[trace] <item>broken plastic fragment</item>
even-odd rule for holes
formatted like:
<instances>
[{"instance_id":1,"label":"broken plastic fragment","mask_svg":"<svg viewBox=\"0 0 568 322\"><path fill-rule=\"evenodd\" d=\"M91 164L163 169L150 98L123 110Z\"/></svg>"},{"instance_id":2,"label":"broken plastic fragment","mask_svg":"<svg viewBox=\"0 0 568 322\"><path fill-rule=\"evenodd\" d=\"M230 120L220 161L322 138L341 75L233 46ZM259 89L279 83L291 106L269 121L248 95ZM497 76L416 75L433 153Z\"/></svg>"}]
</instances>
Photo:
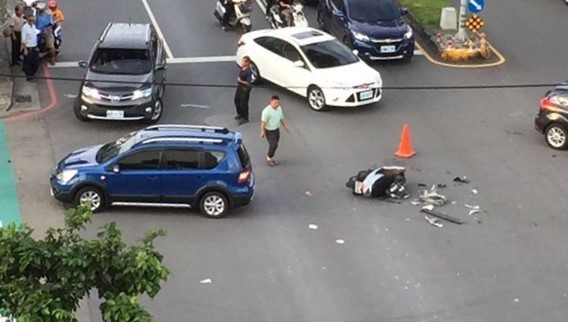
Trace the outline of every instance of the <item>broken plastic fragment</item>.
<instances>
[{"instance_id":1,"label":"broken plastic fragment","mask_svg":"<svg viewBox=\"0 0 568 322\"><path fill-rule=\"evenodd\" d=\"M313 230L319 229L317 228L319 227L315 224L309 224L308 227Z\"/></svg>"},{"instance_id":2,"label":"broken plastic fragment","mask_svg":"<svg viewBox=\"0 0 568 322\"><path fill-rule=\"evenodd\" d=\"M474 210L480 210L480 207L477 205L473 205L465 204L464 206L467 208Z\"/></svg>"},{"instance_id":3,"label":"broken plastic fragment","mask_svg":"<svg viewBox=\"0 0 568 322\"><path fill-rule=\"evenodd\" d=\"M421 208L424 209L432 211L434 208L434 206L430 204L431 205L427 205L423 207Z\"/></svg>"},{"instance_id":4,"label":"broken plastic fragment","mask_svg":"<svg viewBox=\"0 0 568 322\"><path fill-rule=\"evenodd\" d=\"M312 193L308 190L306 190L305 193L306 196L312 196Z\"/></svg>"},{"instance_id":5,"label":"broken plastic fragment","mask_svg":"<svg viewBox=\"0 0 568 322\"><path fill-rule=\"evenodd\" d=\"M412 205L417 206L421 204L420 201L416 200L412 200L411 203Z\"/></svg>"},{"instance_id":6,"label":"broken plastic fragment","mask_svg":"<svg viewBox=\"0 0 568 322\"><path fill-rule=\"evenodd\" d=\"M518 298L514 298L514 302L517 303L519 302L519 299Z\"/></svg>"},{"instance_id":7,"label":"broken plastic fragment","mask_svg":"<svg viewBox=\"0 0 568 322\"><path fill-rule=\"evenodd\" d=\"M470 216L474 214L479 213L479 210L477 209L471 209L468 214Z\"/></svg>"},{"instance_id":8,"label":"broken plastic fragment","mask_svg":"<svg viewBox=\"0 0 568 322\"><path fill-rule=\"evenodd\" d=\"M434 184L431 189L429 191L425 190L420 193L420 200L428 204L436 206L441 206L447 203L447 198L444 196L436 192L436 187Z\"/></svg>"},{"instance_id":9,"label":"broken plastic fragment","mask_svg":"<svg viewBox=\"0 0 568 322\"><path fill-rule=\"evenodd\" d=\"M439 228L442 228L443 226L443 225L437 218L431 217L430 217L426 215L425 218L425 220L429 222L430 224Z\"/></svg>"},{"instance_id":10,"label":"broken plastic fragment","mask_svg":"<svg viewBox=\"0 0 568 322\"><path fill-rule=\"evenodd\" d=\"M470 191L474 194L477 194L478 192L478 190L477 189L473 189Z\"/></svg>"},{"instance_id":11,"label":"broken plastic fragment","mask_svg":"<svg viewBox=\"0 0 568 322\"><path fill-rule=\"evenodd\" d=\"M466 184L470 182L470 180L465 176L461 176L463 177L456 177L452 180L455 182L466 183Z\"/></svg>"},{"instance_id":12,"label":"broken plastic fragment","mask_svg":"<svg viewBox=\"0 0 568 322\"><path fill-rule=\"evenodd\" d=\"M441 188L445 188L448 186L446 184L440 183L436 185L438 186L436 187Z\"/></svg>"},{"instance_id":13,"label":"broken plastic fragment","mask_svg":"<svg viewBox=\"0 0 568 322\"><path fill-rule=\"evenodd\" d=\"M208 279L201 280L200 283L203 284L211 284L212 282L212 280L208 278Z\"/></svg>"},{"instance_id":14,"label":"broken plastic fragment","mask_svg":"<svg viewBox=\"0 0 568 322\"><path fill-rule=\"evenodd\" d=\"M338 244L344 244L345 242L345 241L341 239L337 239L335 242Z\"/></svg>"}]
</instances>

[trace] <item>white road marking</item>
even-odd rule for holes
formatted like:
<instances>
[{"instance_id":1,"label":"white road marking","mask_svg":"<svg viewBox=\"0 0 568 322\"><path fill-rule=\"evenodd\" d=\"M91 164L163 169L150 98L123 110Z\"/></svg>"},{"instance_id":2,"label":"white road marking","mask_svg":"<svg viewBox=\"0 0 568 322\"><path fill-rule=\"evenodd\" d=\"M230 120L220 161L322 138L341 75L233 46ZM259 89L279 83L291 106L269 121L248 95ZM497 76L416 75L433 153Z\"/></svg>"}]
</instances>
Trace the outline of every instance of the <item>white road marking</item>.
<instances>
[{"instance_id":1,"label":"white road marking","mask_svg":"<svg viewBox=\"0 0 568 322\"><path fill-rule=\"evenodd\" d=\"M421 56L425 55L419 50L414 50L414 55Z\"/></svg>"},{"instance_id":2,"label":"white road marking","mask_svg":"<svg viewBox=\"0 0 568 322\"><path fill-rule=\"evenodd\" d=\"M168 58L167 61L168 64L179 64L202 63L228 62L236 62L236 56L232 56L226 55L228 56L217 56L195 57L190 57ZM49 65L48 68L66 68L75 67L79 68L78 61L70 61L68 62L57 62L56 65Z\"/></svg>"},{"instance_id":3,"label":"white road marking","mask_svg":"<svg viewBox=\"0 0 568 322\"><path fill-rule=\"evenodd\" d=\"M151 9L147 1L148 0L141 0L141 1L145 8L148 14L151 21L154 26L159 37L162 39L165 51L166 51L167 58L174 58L173 54L165 38Z\"/></svg>"},{"instance_id":4,"label":"white road marking","mask_svg":"<svg viewBox=\"0 0 568 322\"><path fill-rule=\"evenodd\" d=\"M202 63L225 62L236 62L236 56L208 56L204 57L190 57L176 58L172 58L167 60L168 64L174 64L197 63Z\"/></svg>"},{"instance_id":5,"label":"white road marking","mask_svg":"<svg viewBox=\"0 0 568 322\"><path fill-rule=\"evenodd\" d=\"M180 105L182 108L189 107L198 108L203 109L207 109L211 107L207 105L191 104L182 104Z\"/></svg>"}]
</instances>

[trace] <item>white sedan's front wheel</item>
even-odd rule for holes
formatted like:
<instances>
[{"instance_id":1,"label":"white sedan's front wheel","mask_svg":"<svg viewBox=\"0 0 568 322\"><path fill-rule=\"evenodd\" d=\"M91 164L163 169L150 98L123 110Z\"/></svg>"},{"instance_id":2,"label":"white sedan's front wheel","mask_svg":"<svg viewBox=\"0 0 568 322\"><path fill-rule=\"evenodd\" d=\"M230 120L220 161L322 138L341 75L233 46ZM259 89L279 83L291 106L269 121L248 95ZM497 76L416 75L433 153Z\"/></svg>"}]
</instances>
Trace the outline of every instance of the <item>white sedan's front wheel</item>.
<instances>
[{"instance_id":1,"label":"white sedan's front wheel","mask_svg":"<svg viewBox=\"0 0 568 322\"><path fill-rule=\"evenodd\" d=\"M325 97L323 91L318 87L314 85L313 85L308 88L307 97L308 104L313 110L318 111L322 111L326 109Z\"/></svg>"}]
</instances>

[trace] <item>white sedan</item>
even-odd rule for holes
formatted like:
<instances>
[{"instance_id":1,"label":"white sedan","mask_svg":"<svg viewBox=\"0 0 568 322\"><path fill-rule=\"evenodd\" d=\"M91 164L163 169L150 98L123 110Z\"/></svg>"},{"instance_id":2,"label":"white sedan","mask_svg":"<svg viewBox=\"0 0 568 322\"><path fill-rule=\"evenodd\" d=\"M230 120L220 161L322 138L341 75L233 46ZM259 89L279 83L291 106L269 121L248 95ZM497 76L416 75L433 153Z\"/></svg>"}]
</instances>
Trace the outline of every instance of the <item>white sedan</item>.
<instances>
[{"instance_id":1,"label":"white sedan","mask_svg":"<svg viewBox=\"0 0 568 322\"><path fill-rule=\"evenodd\" d=\"M245 55L251 59L251 67L253 74L253 82L258 83L262 78L307 98L307 102L313 110L320 111L329 106L343 106L348 107L366 105L380 101L382 97L382 81L380 73L370 67L348 48L334 37L320 30L308 28L287 27L289 28L260 30L247 33L240 38L236 55L237 65Z\"/></svg>"}]
</instances>

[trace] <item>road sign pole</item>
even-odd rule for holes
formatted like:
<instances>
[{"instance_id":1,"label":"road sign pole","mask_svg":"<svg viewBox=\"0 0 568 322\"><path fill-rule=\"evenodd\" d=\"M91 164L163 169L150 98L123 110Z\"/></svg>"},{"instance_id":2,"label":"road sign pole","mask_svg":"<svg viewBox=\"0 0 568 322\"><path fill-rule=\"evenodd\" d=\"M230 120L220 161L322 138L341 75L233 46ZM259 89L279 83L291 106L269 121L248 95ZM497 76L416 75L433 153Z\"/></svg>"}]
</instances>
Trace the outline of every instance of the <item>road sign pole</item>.
<instances>
[{"instance_id":1,"label":"road sign pole","mask_svg":"<svg viewBox=\"0 0 568 322\"><path fill-rule=\"evenodd\" d=\"M454 38L455 41L458 42L464 43L469 40L466 30L466 26L465 26L467 11L468 0L461 0L460 4L459 17L459 24L458 31Z\"/></svg>"}]
</instances>

